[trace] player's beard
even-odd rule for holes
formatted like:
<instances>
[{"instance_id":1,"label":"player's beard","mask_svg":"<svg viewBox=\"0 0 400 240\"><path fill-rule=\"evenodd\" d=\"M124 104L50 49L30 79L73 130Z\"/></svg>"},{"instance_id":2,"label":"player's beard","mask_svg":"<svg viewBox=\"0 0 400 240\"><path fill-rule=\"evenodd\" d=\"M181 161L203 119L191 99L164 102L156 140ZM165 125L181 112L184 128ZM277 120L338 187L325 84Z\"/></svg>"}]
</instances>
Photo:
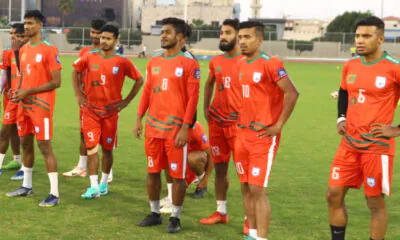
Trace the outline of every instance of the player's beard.
<instances>
[{"instance_id":1,"label":"player's beard","mask_svg":"<svg viewBox=\"0 0 400 240\"><path fill-rule=\"evenodd\" d=\"M223 45L225 44L221 44L224 42L220 42L219 47L220 50L226 52L228 52L234 49L234 48L237 43L236 39L231 40L233 41L226 43L228 44Z\"/></svg>"},{"instance_id":2,"label":"player's beard","mask_svg":"<svg viewBox=\"0 0 400 240\"><path fill-rule=\"evenodd\" d=\"M170 49L176 47L176 46L178 43L178 42L175 38L175 41L170 44L165 46L160 46L164 49Z\"/></svg>"},{"instance_id":3,"label":"player's beard","mask_svg":"<svg viewBox=\"0 0 400 240\"><path fill-rule=\"evenodd\" d=\"M92 40L92 44L96 45L100 44L100 39L98 38L93 38Z\"/></svg>"}]
</instances>

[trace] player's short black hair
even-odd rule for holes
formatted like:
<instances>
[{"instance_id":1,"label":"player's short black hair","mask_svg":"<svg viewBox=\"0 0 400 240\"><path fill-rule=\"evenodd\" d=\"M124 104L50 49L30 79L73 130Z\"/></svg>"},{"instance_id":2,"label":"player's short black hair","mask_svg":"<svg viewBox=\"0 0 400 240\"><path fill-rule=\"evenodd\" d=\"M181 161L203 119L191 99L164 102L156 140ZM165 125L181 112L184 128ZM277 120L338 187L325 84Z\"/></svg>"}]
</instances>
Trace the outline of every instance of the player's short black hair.
<instances>
[{"instance_id":1,"label":"player's short black hair","mask_svg":"<svg viewBox=\"0 0 400 240\"><path fill-rule=\"evenodd\" d=\"M192 33L192 30L189 24L185 23L184 28L185 26L185 29L184 34L186 38L190 38Z\"/></svg>"},{"instance_id":2,"label":"player's short black hair","mask_svg":"<svg viewBox=\"0 0 400 240\"><path fill-rule=\"evenodd\" d=\"M95 19L91 21L91 28L92 28L99 31L103 28L102 27L106 25L106 22L104 20L100 19Z\"/></svg>"},{"instance_id":3,"label":"player's short black hair","mask_svg":"<svg viewBox=\"0 0 400 240\"><path fill-rule=\"evenodd\" d=\"M264 37L264 27L263 23L255 21L244 21L246 22L241 22L239 25L239 29L254 28L255 28L257 34L262 35L260 36Z\"/></svg>"},{"instance_id":4,"label":"player's short black hair","mask_svg":"<svg viewBox=\"0 0 400 240\"><path fill-rule=\"evenodd\" d=\"M181 33L182 34L185 36L186 36L185 29L185 24L184 20L177 18L171 17L169 18L165 18L161 21L162 25L166 25L170 24L173 25L174 28L177 34Z\"/></svg>"},{"instance_id":5,"label":"player's short black hair","mask_svg":"<svg viewBox=\"0 0 400 240\"><path fill-rule=\"evenodd\" d=\"M16 29L16 33L19 34L24 33L24 24L22 23L14 23L11 27L15 29Z\"/></svg>"},{"instance_id":6,"label":"player's short black hair","mask_svg":"<svg viewBox=\"0 0 400 240\"><path fill-rule=\"evenodd\" d=\"M37 21L39 21L43 23L45 22L45 16L38 10L32 10L30 11L29 11L24 15L24 19L29 18L33 18Z\"/></svg>"},{"instance_id":7,"label":"player's short black hair","mask_svg":"<svg viewBox=\"0 0 400 240\"><path fill-rule=\"evenodd\" d=\"M117 39L119 36L119 30L116 26L108 24L108 25L103 26L100 31L103 33L104 32L114 33L113 34L115 39Z\"/></svg>"},{"instance_id":8,"label":"player's short black hair","mask_svg":"<svg viewBox=\"0 0 400 240\"><path fill-rule=\"evenodd\" d=\"M361 20L356 23L355 29L356 31L359 26L374 26L380 31L383 33L385 28L385 23L379 18L374 16L370 16Z\"/></svg>"},{"instance_id":9,"label":"player's short black hair","mask_svg":"<svg viewBox=\"0 0 400 240\"><path fill-rule=\"evenodd\" d=\"M224 27L224 25L226 26L230 26L236 30L237 31L239 30L239 26L240 22L238 19L225 19L222 24Z\"/></svg>"}]
</instances>

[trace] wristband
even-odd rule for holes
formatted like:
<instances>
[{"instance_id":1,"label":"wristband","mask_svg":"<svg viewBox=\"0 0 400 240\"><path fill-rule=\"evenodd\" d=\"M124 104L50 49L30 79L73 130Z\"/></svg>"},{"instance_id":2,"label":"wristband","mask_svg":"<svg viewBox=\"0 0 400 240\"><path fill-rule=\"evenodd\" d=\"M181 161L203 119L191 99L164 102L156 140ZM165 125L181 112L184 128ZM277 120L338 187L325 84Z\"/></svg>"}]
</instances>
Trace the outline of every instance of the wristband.
<instances>
[{"instance_id":1,"label":"wristband","mask_svg":"<svg viewBox=\"0 0 400 240\"><path fill-rule=\"evenodd\" d=\"M344 117L339 117L337 120L337 124L338 124L343 121L346 121L346 118Z\"/></svg>"}]
</instances>

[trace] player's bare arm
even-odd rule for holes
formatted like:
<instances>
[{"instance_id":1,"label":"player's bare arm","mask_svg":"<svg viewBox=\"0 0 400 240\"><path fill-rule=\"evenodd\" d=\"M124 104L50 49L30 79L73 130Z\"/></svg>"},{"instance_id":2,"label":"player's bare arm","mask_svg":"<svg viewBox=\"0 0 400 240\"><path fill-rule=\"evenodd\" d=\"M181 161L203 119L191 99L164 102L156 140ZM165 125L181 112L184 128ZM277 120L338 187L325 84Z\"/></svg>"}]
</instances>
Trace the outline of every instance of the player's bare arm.
<instances>
[{"instance_id":1,"label":"player's bare arm","mask_svg":"<svg viewBox=\"0 0 400 240\"><path fill-rule=\"evenodd\" d=\"M278 135L281 131L284 125L289 118L296 104L297 100L299 96L299 93L289 77L285 77L276 83L279 87L284 93L284 98L283 109L281 114L276 124L265 129L265 132L262 133L258 135L260 138L264 138L268 136L274 136Z\"/></svg>"},{"instance_id":2,"label":"player's bare arm","mask_svg":"<svg viewBox=\"0 0 400 240\"><path fill-rule=\"evenodd\" d=\"M207 121L209 121L209 108L214 90L215 81L215 77L210 74L209 75L207 81L204 88L204 116Z\"/></svg>"},{"instance_id":3,"label":"player's bare arm","mask_svg":"<svg viewBox=\"0 0 400 240\"><path fill-rule=\"evenodd\" d=\"M144 82L143 78L141 77L138 79L137 79L132 88L130 92L127 97L119 102L117 107L118 111L120 111L126 107L134 98L137 94L142 86Z\"/></svg>"},{"instance_id":4,"label":"player's bare arm","mask_svg":"<svg viewBox=\"0 0 400 240\"><path fill-rule=\"evenodd\" d=\"M72 75L72 84L76 100L79 106L82 107L86 105L87 101L87 100L81 88L81 80L82 76L81 73L80 73L75 70L73 70Z\"/></svg>"},{"instance_id":5,"label":"player's bare arm","mask_svg":"<svg viewBox=\"0 0 400 240\"><path fill-rule=\"evenodd\" d=\"M184 147L187 142L189 133L189 126L191 126L187 123L184 123L178 133L175 139L175 146L176 148L180 148Z\"/></svg>"},{"instance_id":6,"label":"player's bare arm","mask_svg":"<svg viewBox=\"0 0 400 240\"><path fill-rule=\"evenodd\" d=\"M136 121L134 127L134 134L137 139L141 139L142 135L143 126L142 121L143 115L139 114L137 114Z\"/></svg>"},{"instance_id":7,"label":"player's bare arm","mask_svg":"<svg viewBox=\"0 0 400 240\"><path fill-rule=\"evenodd\" d=\"M12 101L17 102L22 100L28 96L31 95L44 92L48 92L60 87L61 85L61 70L55 70L57 71L53 71L50 73L51 79L52 80L48 82L37 87L21 90L23 89L17 89L12 99Z\"/></svg>"},{"instance_id":8,"label":"player's bare arm","mask_svg":"<svg viewBox=\"0 0 400 240\"><path fill-rule=\"evenodd\" d=\"M208 148L203 151L207 154L207 162L205 168L205 175L203 179L201 180L197 186L197 188L202 189L203 189L208 186L208 180L213 171L214 166L214 162L211 155L210 148Z\"/></svg>"}]
</instances>

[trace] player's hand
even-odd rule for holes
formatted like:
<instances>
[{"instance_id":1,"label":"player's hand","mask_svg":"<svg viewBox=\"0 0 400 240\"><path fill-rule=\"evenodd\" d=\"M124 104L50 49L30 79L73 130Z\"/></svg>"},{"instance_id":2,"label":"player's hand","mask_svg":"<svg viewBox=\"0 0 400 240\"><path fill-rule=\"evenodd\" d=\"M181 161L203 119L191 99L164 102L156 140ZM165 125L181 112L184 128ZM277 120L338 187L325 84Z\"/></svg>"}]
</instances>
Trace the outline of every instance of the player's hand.
<instances>
[{"instance_id":1,"label":"player's hand","mask_svg":"<svg viewBox=\"0 0 400 240\"><path fill-rule=\"evenodd\" d=\"M257 135L260 138L272 137L278 135L282 130L282 125L278 124L276 124L269 127L265 128L263 132Z\"/></svg>"},{"instance_id":2,"label":"player's hand","mask_svg":"<svg viewBox=\"0 0 400 240\"><path fill-rule=\"evenodd\" d=\"M18 102L24 99L28 96L30 95L29 89L26 90L22 89L19 89L15 90L14 94L11 99L12 102Z\"/></svg>"},{"instance_id":3,"label":"player's hand","mask_svg":"<svg viewBox=\"0 0 400 240\"><path fill-rule=\"evenodd\" d=\"M198 183L197 188L199 189L203 189L207 187L208 185L208 179L204 178Z\"/></svg>"},{"instance_id":4,"label":"player's hand","mask_svg":"<svg viewBox=\"0 0 400 240\"><path fill-rule=\"evenodd\" d=\"M118 111L119 112L121 111L128 106L129 102L128 101L124 99L125 100L122 100L118 102L116 108Z\"/></svg>"},{"instance_id":5,"label":"player's hand","mask_svg":"<svg viewBox=\"0 0 400 240\"><path fill-rule=\"evenodd\" d=\"M7 93L9 99L12 99L13 95L13 92L11 88L10 88Z\"/></svg>"},{"instance_id":6,"label":"player's hand","mask_svg":"<svg viewBox=\"0 0 400 240\"><path fill-rule=\"evenodd\" d=\"M387 137L392 138L400 136L400 128L391 125L387 125L379 123L374 123L370 126L372 126L372 130L369 132L372 134L376 137Z\"/></svg>"},{"instance_id":7,"label":"player's hand","mask_svg":"<svg viewBox=\"0 0 400 240\"><path fill-rule=\"evenodd\" d=\"M204 108L204 116L207 122L208 120L209 122L209 109L208 108Z\"/></svg>"},{"instance_id":8,"label":"player's hand","mask_svg":"<svg viewBox=\"0 0 400 240\"><path fill-rule=\"evenodd\" d=\"M137 119L135 124L134 129L133 131L136 138L139 139L140 139L142 135L142 131L143 127L141 120Z\"/></svg>"},{"instance_id":9,"label":"player's hand","mask_svg":"<svg viewBox=\"0 0 400 240\"><path fill-rule=\"evenodd\" d=\"M188 138L188 128L184 127L182 127L179 131L175 139L175 147L178 148L182 148L186 145Z\"/></svg>"},{"instance_id":10,"label":"player's hand","mask_svg":"<svg viewBox=\"0 0 400 240\"><path fill-rule=\"evenodd\" d=\"M340 122L337 124L337 130L338 134L343 135L346 133L346 122L345 120Z\"/></svg>"},{"instance_id":11,"label":"player's hand","mask_svg":"<svg viewBox=\"0 0 400 240\"><path fill-rule=\"evenodd\" d=\"M76 98L77 103L81 108L86 106L87 102L87 100L85 96L86 95L80 94L79 94L75 96Z\"/></svg>"}]
</instances>

